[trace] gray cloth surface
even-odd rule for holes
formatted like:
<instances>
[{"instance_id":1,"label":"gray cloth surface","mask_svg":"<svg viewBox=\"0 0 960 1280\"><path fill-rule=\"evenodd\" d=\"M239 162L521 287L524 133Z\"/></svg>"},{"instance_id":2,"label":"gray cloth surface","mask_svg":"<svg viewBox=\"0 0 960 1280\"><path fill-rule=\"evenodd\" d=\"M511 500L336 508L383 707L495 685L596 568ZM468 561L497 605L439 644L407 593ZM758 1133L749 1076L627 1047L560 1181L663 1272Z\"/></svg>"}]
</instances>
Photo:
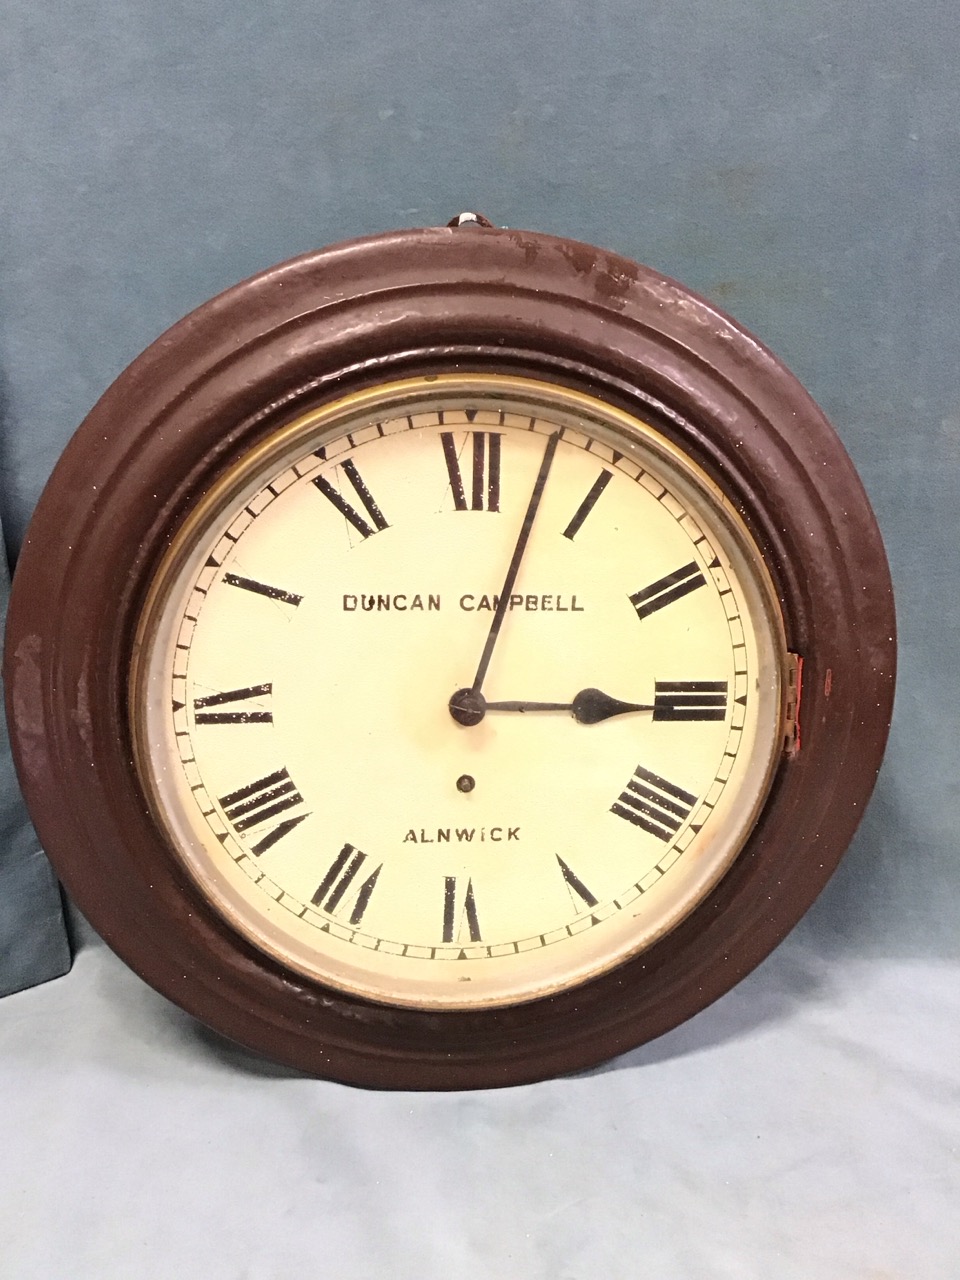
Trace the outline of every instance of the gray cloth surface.
<instances>
[{"instance_id":1,"label":"gray cloth surface","mask_svg":"<svg viewBox=\"0 0 960 1280\"><path fill-rule=\"evenodd\" d=\"M67 7L5 0L0 11L0 506L13 552L54 460L96 397L149 340L216 291L285 257L349 235L445 221L467 207L500 222L586 239L651 264L724 305L785 359L834 421L867 486L887 542L898 599L902 662L893 735L876 796L848 858L804 924L747 982L688 1026L590 1076L491 1095L375 1096L278 1072L222 1045L147 990L94 941L66 979L0 1001L0 1275L5 1280L202 1276L207 1280L288 1280L289 1276L709 1280L954 1280L960 1273L958 1140L960 939L960 746L954 724L960 654L960 253L959 7L950 0L798 0L797 4L631 0L380 4L279 0L275 5L84 0Z\"/></svg>"},{"instance_id":2,"label":"gray cloth surface","mask_svg":"<svg viewBox=\"0 0 960 1280\"><path fill-rule=\"evenodd\" d=\"M211 1035L144 985L101 945L82 950L69 979L8 999L0 1009L0 1106L7 1157L0 1163L0 1274L11 1280L170 1280L284 1280L306 1277L406 1280L638 1280L956 1280L960 1250L956 1163L960 1132L956 1087L960 1042L960 991L956 967L926 959L883 959L850 953L824 956L822 935L831 913L817 906L811 918L737 991L677 1031L589 1075L519 1089L473 1094L377 1094L306 1079L261 1062Z\"/></svg>"}]
</instances>

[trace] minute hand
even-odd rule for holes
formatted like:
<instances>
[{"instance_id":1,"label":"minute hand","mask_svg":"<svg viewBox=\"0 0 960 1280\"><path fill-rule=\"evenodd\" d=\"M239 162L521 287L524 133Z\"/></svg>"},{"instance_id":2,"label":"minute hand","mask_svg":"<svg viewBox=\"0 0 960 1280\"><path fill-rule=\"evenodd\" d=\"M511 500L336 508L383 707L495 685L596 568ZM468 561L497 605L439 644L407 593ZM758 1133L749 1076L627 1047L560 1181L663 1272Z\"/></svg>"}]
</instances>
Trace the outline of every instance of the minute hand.
<instances>
[{"instance_id":1,"label":"minute hand","mask_svg":"<svg viewBox=\"0 0 960 1280\"><path fill-rule=\"evenodd\" d=\"M581 690L570 703L518 701L485 702L486 712L513 712L570 711L577 722L583 724L594 724L621 714L636 712L655 711L654 705L626 703L595 688Z\"/></svg>"},{"instance_id":2,"label":"minute hand","mask_svg":"<svg viewBox=\"0 0 960 1280\"><path fill-rule=\"evenodd\" d=\"M559 432L554 432L549 438L514 551L497 604L472 687L474 693L479 694L483 683L519 571L525 550L559 440Z\"/></svg>"}]
</instances>

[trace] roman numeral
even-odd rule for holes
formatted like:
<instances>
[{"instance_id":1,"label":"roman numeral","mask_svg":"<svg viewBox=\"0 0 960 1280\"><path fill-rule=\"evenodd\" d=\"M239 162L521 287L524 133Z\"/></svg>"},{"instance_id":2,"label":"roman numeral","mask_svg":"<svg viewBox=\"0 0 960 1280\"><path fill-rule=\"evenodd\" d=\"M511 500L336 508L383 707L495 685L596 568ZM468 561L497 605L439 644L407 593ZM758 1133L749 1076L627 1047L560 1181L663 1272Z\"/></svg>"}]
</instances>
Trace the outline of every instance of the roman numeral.
<instances>
[{"instance_id":1,"label":"roman numeral","mask_svg":"<svg viewBox=\"0 0 960 1280\"><path fill-rule=\"evenodd\" d=\"M462 931L464 918L471 943L481 941L481 936L472 882L468 879L463 903L458 912L458 900L457 877L447 876L445 880L443 919L443 943L451 943L456 941Z\"/></svg>"},{"instance_id":2,"label":"roman numeral","mask_svg":"<svg viewBox=\"0 0 960 1280\"><path fill-rule=\"evenodd\" d=\"M728 685L727 681L708 681L666 682L656 681L655 686L654 708L652 719L656 721L722 721L726 718Z\"/></svg>"},{"instance_id":3,"label":"roman numeral","mask_svg":"<svg viewBox=\"0 0 960 1280\"><path fill-rule=\"evenodd\" d=\"M563 533L564 537L573 540L613 476L612 472L604 470L599 475Z\"/></svg>"},{"instance_id":4,"label":"roman numeral","mask_svg":"<svg viewBox=\"0 0 960 1280\"><path fill-rule=\"evenodd\" d=\"M195 724L234 724L273 723L273 715L271 711L257 710L229 710L211 711L206 708L227 706L232 703L239 703L247 700L269 696L273 690L271 682L258 685L205 696L194 700Z\"/></svg>"},{"instance_id":5,"label":"roman numeral","mask_svg":"<svg viewBox=\"0 0 960 1280\"><path fill-rule=\"evenodd\" d=\"M341 464L341 469L348 479L374 527L358 512L324 476L314 478L313 483L324 495L356 531L365 539L388 527L388 523L363 480L352 459L348 459Z\"/></svg>"},{"instance_id":6,"label":"roman numeral","mask_svg":"<svg viewBox=\"0 0 960 1280\"><path fill-rule=\"evenodd\" d=\"M345 896L367 860L367 855L349 844L345 844L331 865L312 898L312 904L333 915L341 905ZM367 876L360 885L349 916L350 925L359 925L369 903L382 868L382 863Z\"/></svg>"},{"instance_id":7,"label":"roman numeral","mask_svg":"<svg viewBox=\"0 0 960 1280\"><path fill-rule=\"evenodd\" d=\"M638 765L626 788L611 807L611 811L663 841L669 841L677 832L697 801L697 797Z\"/></svg>"},{"instance_id":8,"label":"roman numeral","mask_svg":"<svg viewBox=\"0 0 960 1280\"><path fill-rule=\"evenodd\" d=\"M706 584L706 580L695 561L690 563L660 579L629 597L640 619L644 618Z\"/></svg>"},{"instance_id":9,"label":"roman numeral","mask_svg":"<svg viewBox=\"0 0 960 1280\"><path fill-rule=\"evenodd\" d=\"M597 905L597 899L584 884L580 878L576 875L565 861L556 855L565 882L572 895L576 895L588 908Z\"/></svg>"},{"instance_id":10,"label":"roman numeral","mask_svg":"<svg viewBox=\"0 0 960 1280\"><path fill-rule=\"evenodd\" d=\"M453 432L441 432L441 442L455 508L459 511L471 510L499 512L501 455L501 434L477 431L467 433L466 440L472 441L471 491L468 505L464 481Z\"/></svg>"},{"instance_id":11,"label":"roman numeral","mask_svg":"<svg viewBox=\"0 0 960 1280\"><path fill-rule=\"evenodd\" d=\"M218 799L226 817L238 833L260 826L279 814L304 803L303 799L284 767ZM250 850L259 856L295 828L309 815L303 813L288 818L266 832Z\"/></svg>"},{"instance_id":12,"label":"roman numeral","mask_svg":"<svg viewBox=\"0 0 960 1280\"><path fill-rule=\"evenodd\" d=\"M300 604L303 596L251 579L229 572L224 575L223 580L226 584L263 596L269 599L296 606Z\"/></svg>"}]
</instances>

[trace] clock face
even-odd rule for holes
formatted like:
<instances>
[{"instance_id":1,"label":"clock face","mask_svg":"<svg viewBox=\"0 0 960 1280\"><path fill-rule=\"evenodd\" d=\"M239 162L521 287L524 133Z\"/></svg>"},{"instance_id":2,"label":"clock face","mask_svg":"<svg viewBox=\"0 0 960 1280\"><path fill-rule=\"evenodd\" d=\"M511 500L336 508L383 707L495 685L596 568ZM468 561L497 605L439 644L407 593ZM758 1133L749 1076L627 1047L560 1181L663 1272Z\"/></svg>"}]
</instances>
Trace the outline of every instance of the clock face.
<instances>
[{"instance_id":1,"label":"clock face","mask_svg":"<svg viewBox=\"0 0 960 1280\"><path fill-rule=\"evenodd\" d=\"M214 909L258 948L312 979L373 1000L417 1008L467 1009L524 1002L583 982L650 946L700 903L736 858L762 805L782 749L786 653L777 601L756 546L724 495L700 469L650 426L588 396L550 384L493 374L410 379L358 393L290 422L232 467L183 526L155 577L139 630L129 701L139 776L168 842Z\"/></svg>"}]
</instances>

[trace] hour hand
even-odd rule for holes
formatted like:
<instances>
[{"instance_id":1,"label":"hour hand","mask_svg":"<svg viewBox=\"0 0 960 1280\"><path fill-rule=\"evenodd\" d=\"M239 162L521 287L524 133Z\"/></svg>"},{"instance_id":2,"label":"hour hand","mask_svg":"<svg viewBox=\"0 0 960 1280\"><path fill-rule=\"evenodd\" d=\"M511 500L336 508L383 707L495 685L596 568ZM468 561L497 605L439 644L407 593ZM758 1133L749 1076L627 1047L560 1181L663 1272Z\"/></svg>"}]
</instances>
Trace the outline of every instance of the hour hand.
<instances>
[{"instance_id":1,"label":"hour hand","mask_svg":"<svg viewBox=\"0 0 960 1280\"><path fill-rule=\"evenodd\" d=\"M485 709L489 711L512 711L521 712L552 711L570 711L577 722L583 724L594 724L621 714L654 710L652 705L629 703L615 698L596 688L587 688L579 692L570 703L560 703L525 701L488 702Z\"/></svg>"},{"instance_id":2,"label":"hour hand","mask_svg":"<svg viewBox=\"0 0 960 1280\"><path fill-rule=\"evenodd\" d=\"M450 710L454 719L465 725L475 724L482 720L487 712L531 713L553 711L570 712L579 724L595 724L614 716L634 712L655 710L652 705L629 703L615 698L596 688L588 688L579 692L571 702L561 703L523 700L505 701L488 701L475 691L470 689L461 690L451 698Z\"/></svg>"}]
</instances>

